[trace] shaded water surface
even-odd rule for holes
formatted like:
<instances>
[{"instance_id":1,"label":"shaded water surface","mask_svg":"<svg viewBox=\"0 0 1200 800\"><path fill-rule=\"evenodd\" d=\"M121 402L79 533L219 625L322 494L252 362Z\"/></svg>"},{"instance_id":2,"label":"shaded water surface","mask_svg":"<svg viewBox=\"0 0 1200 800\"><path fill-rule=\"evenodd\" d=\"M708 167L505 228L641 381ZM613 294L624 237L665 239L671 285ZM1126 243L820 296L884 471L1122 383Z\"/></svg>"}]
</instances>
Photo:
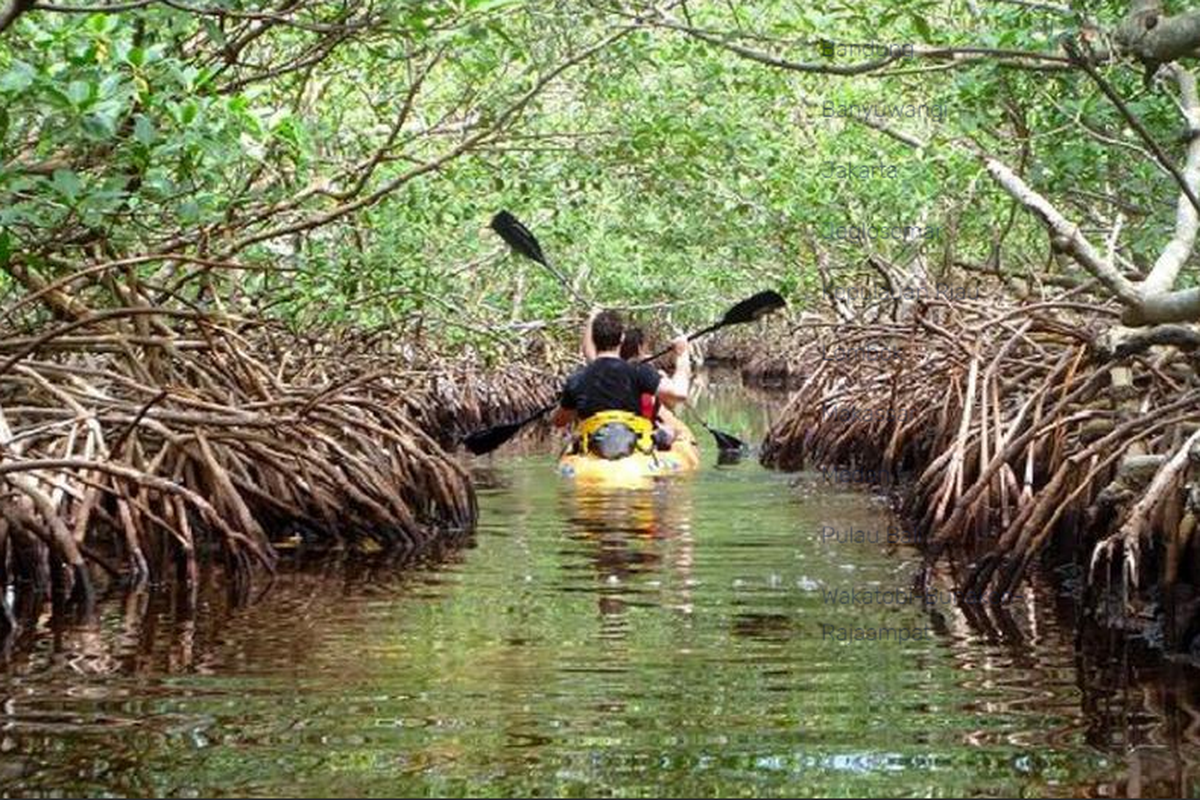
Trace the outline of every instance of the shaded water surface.
<instances>
[{"instance_id":1,"label":"shaded water surface","mask_svg":"<svg viewBox=\"0 0 1200 800\"><path fill-rule=\"evenodd\" d=\"M182 598L136 595L102 605L98 620L39 629L10 654L0 684L0 784L5 794L334 795L969 795L1196 795L1200 790L1196 674L1185 663L1145 668L1076 651L1067 606L1040 582L1004 615L984 615L949 601L950 582L903 544L837 541L832 531L886 531L892 521L881 501L809 476L765 472L752 459L638 492L581 493L556 478L549 454L480 462L482 525L472 543L409 567L321 564L288 571L253 603L237 605L204 591L193 611ZM729 390L712 392L700 409L713 425L741 435L762 430L768 411ZM828 601L838 590L859 590L848 605ZM899 601L936 590L932 606Z\"/></svg>"}]
</instances>

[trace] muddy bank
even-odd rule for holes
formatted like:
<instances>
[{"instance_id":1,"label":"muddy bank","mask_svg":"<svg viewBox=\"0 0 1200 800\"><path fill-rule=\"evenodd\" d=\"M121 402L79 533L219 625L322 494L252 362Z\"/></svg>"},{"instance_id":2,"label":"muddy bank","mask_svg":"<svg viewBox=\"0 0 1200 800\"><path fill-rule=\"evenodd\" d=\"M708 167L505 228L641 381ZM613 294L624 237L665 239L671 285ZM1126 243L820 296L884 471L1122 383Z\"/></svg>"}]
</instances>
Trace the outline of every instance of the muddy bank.
<instances>
[{"instance_id":1,"label":"muddy bank","mask_svg":"<svg viewBox=\"0 0 1200 800\"><path fill-rule=\"evenodd\" d=\"M1111 327L1115 311L1065 299L1020 305L1010 301L920 303L907 318L862 323L811 319L796 324L774 355L758 357L743 368L749 378L793 386L794 396L763 444L762 463L783 469L822 468L830 480L896 488L903 509L934 554L949 548L966 552L970 565L962 577L964 588L983 600L1001 602L1017 588L1036 559L1074 563L1088 615L1100 626L1138 633L1175 651L1197 647L1200 545L1194 535L1200 498L1200 385L1193 350L1145 341Z\"/></svg>"}]
</instances>

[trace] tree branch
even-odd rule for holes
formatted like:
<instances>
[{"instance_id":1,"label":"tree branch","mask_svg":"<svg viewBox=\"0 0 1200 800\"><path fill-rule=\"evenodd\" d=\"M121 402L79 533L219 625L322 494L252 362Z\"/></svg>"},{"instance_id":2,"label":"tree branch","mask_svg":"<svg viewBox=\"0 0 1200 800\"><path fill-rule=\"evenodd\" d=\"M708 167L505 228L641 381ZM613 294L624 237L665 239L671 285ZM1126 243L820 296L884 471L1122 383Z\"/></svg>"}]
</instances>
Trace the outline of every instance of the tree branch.
<instances>
[{"instance_id":1,"label":"tree branch","mask_svg":"<svg viewBox=\"0 0 1200 800\"><path fill-rule=\"evenodd\" d=\"M35 6L34 0L13 0L2 10L0 10L0 33L2 33L16 21L21 15L30 10Z\"/></svg>"}]
</instances>

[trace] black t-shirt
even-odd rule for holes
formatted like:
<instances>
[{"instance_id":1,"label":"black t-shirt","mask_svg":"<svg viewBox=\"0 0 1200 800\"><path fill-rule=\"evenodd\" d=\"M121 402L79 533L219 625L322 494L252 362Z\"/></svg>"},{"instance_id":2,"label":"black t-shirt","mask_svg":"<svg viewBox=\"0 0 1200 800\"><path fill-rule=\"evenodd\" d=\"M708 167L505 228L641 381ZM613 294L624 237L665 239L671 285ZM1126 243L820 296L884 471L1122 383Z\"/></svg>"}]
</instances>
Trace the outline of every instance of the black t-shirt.
<instances>
[{"instance_id":1,"label":"black t-shirt","mask_svg":"<svg viewBox=\"0 0 1200 800\"><path fill-rule=\"evenodd\" d=\"M622 410L639 415L641 409L640 398L642 394L656 395L661 377L658 372L647 364L634 364L619 358L606 356L598 358L588 365L579 369L568 378L560 402L564 408L575 410L580 419L586 418L598 412L606 410Z\"/></svg>"}]
</instances>

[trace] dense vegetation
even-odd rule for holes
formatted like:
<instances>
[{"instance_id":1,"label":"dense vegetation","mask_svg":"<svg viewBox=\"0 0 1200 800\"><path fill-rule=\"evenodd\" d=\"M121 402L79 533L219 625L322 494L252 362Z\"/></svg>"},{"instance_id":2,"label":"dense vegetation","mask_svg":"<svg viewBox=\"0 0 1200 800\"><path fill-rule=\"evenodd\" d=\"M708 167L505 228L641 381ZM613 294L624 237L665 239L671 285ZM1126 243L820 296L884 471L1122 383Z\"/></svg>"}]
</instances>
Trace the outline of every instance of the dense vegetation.
<instances>
[{"instance_id":1,"label":"dense vegetation","mask_svg":"<svg viewBox=\"0 0 1200 800\"><path fill-rule=\"evenodd\" d=\"M814 247L828 252L843 281L870 251L888 260L912 259L916 247L890 237L870 243L827 240L831 228L882 222L928 229L923 251L930 258L1020 271L1046 265L1047 237L982 171L965 142L1002 160L1090 232L1107 230L1124 214L1120 251L1133 265L1151 262L1173 220L1171 177L1139 154L1145 146L1082 70L1066 68L1055 36L1079 30L1083 16L1021 5L913 2L800 8L788 3L668 5L658 12L594 3L480 2L288 2L271 11L254 2L122 4L120 13L66 13L34 6L11 22L0 49L0 259L8 279L27 291L87 266L129 260L142 277L192 298L263 309L292 321L405 327L440 342L485 346L517 340L532 326L579 315L552 275L515 260L484 227L494 210L509 207L534 227L552 257L598 301L627 306L668 303L677 321L701 319L749 285L776 284L801 301L819 286ZM1126 64L1104 69L1130 108L1164 142L1181 127L1173 98ZM823 117L823 104L904 101L935 108L939 117L885 122L928 145L918 150L854 119ZM870 53L822 55L821 42L914 44L913 55L860 75L831 77L816 70L871 60ZM1057 54L1041 61L986 54L921 55L932 43ZM730 42L810 68L776 69L714 42ZM183 264L160 259L168 254L220 263L185 284ZM1120 3L1089 9L1089 20L1111 28L1127 10ZM50 292L51 311L73 301ZM236 263L254 270L231 273L216 267Z\"/></svg>"}]
</instances>

